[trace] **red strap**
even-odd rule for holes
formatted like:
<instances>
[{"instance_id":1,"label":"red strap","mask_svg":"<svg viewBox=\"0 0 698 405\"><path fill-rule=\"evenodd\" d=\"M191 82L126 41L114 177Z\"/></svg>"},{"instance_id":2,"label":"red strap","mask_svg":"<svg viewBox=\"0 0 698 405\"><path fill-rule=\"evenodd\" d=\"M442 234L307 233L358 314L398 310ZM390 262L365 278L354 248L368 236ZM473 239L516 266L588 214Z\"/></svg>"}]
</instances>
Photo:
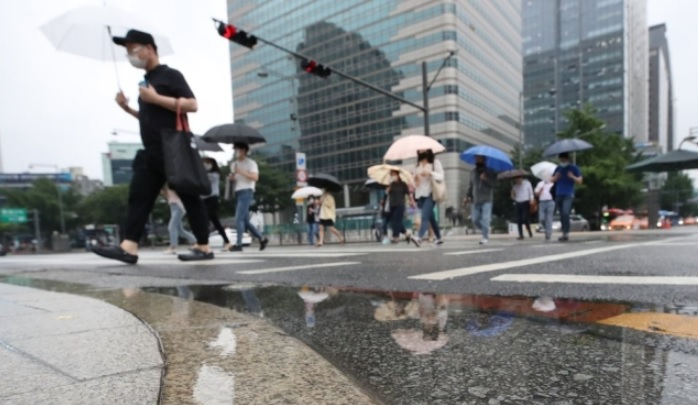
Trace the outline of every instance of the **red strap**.
<instances>
[{"instance_id":1,"label":"red strap","mask_svg":"<svg viewBox=\"0 0 698 405\"><path fill-rule=\"evenodd\" d=\"M176 129L179 133L180 131L191 132L188 124L188 120L186 114L181 114L181 99L177 97L176 102Z\"/></svg>"}]
</instances>

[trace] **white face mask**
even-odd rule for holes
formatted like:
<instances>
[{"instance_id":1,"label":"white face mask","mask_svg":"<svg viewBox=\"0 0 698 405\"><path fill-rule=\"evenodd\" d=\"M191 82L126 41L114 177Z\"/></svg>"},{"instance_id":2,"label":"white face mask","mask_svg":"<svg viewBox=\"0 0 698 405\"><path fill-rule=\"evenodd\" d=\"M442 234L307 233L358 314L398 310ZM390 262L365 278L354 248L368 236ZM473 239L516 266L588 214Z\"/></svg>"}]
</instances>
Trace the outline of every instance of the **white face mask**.
<instances>
[{"instance_id":1,"label":"white face mask","mask_svg":"<svg viewBox=\"0 0 698 405\"><path fill-rule=\"evenodd\" d=\"M205 169L208 171L210 171L211 170L213 166L210 164L204 164Z\"/></svg>"},{"instance_id":2,"label":"white face mask","mask_svg":"<svg viewBox=\"0 0 698 405\"><path fill-rule=\"evenodd\" d=\"M399 178L398 176L393 176L395 175L391 176L391 181L393 182L397 182Z\"/></svg>"},{"instance_id":3,"label":"white face mask","mask_svg":"<svg viewBox=\"0 0 698 405\"><path fill-rule=\"evenodd\" d=\"M145 69L147 65L147 61L145 60L140 59L137 55L127 55L128 59L130 63L133 67L141 69Z\"/></svg>"}]
</instances>

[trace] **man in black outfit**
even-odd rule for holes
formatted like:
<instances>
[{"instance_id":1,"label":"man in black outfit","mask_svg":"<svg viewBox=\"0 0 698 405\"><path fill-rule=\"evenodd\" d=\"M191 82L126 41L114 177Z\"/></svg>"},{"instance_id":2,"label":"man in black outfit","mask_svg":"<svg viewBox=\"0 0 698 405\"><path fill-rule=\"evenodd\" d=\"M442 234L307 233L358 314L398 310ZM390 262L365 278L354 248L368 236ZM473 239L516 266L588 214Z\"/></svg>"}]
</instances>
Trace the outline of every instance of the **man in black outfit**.
<instances>
[{"instance_id":1,"label":"man in black outfit","mask_svg":"<svg viewBox=\"0 0 698 405\"><path fill-rule=\"evenodd\" d=\"M116 95L116 101L122 109L139 120L141 138L145 149L137 153L133 163L133 174L129 191L127 217L124 227L124 239L118 247L107 247L93 248L94 252L101 256L131 264L138 263L138 243L141 239L146 223L166 179L161 133L165 129L176 129L176 114L178 103L182 114L197 112L198 107L196 99L182 74L178 71L160 63L154 38L150 34L135 30L130 30L125 37L113 37L114 43L126 47L129 61L134 67L146 70L145 79L139 86L138 112L130 107L127 99L121 91ZM178 256L181 261L209 260L215 256L208 245L208 220L202 200L198 195L189 195L173 190L178 193L186 209L192 230L197 240L197 244L189 253Z\"/></svg>"}]
</instances>

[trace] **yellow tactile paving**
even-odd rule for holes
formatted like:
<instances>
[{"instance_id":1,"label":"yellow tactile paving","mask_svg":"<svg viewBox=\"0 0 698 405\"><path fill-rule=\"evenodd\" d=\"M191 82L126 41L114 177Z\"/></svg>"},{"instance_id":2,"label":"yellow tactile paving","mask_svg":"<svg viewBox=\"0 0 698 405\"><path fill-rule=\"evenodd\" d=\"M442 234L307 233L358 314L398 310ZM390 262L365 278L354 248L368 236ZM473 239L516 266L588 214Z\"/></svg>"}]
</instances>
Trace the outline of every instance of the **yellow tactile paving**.
<instances>
[{"instance_id":1,"label":"yellow tactile paving","mask_svg":"<svg viewBox=\"0 0 698 405\"><path fill-rule=\"evenodd\" d=\"M641 312L637 313L626 313L599 321L598 323L603 324L635 329L637 330L694 339L698 339L698 317L682 315L650 312Z\"/></svg>"}]
</instances>

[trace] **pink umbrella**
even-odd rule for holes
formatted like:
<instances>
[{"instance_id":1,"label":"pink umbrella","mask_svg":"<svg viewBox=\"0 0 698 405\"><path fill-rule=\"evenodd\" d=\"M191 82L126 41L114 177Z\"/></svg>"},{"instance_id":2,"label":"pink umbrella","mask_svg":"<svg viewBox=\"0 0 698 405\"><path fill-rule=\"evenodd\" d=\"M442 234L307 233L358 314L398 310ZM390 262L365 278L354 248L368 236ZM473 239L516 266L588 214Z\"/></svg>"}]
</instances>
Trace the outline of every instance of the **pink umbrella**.
<instances>
[{"instance_id":1,"label":"pink umbrella","mask_svg":"<svg viewBox=\"0 0 698 405\"><path fill-rule=\"evenodd\" d=\"M384 160L387 161L403 160L416 157L419 150L427 150L431 149L434 154L446 151L446 147L433 138L422 135L409 135L395 140L384 156Z\"/></svg>"}]
</instances>

